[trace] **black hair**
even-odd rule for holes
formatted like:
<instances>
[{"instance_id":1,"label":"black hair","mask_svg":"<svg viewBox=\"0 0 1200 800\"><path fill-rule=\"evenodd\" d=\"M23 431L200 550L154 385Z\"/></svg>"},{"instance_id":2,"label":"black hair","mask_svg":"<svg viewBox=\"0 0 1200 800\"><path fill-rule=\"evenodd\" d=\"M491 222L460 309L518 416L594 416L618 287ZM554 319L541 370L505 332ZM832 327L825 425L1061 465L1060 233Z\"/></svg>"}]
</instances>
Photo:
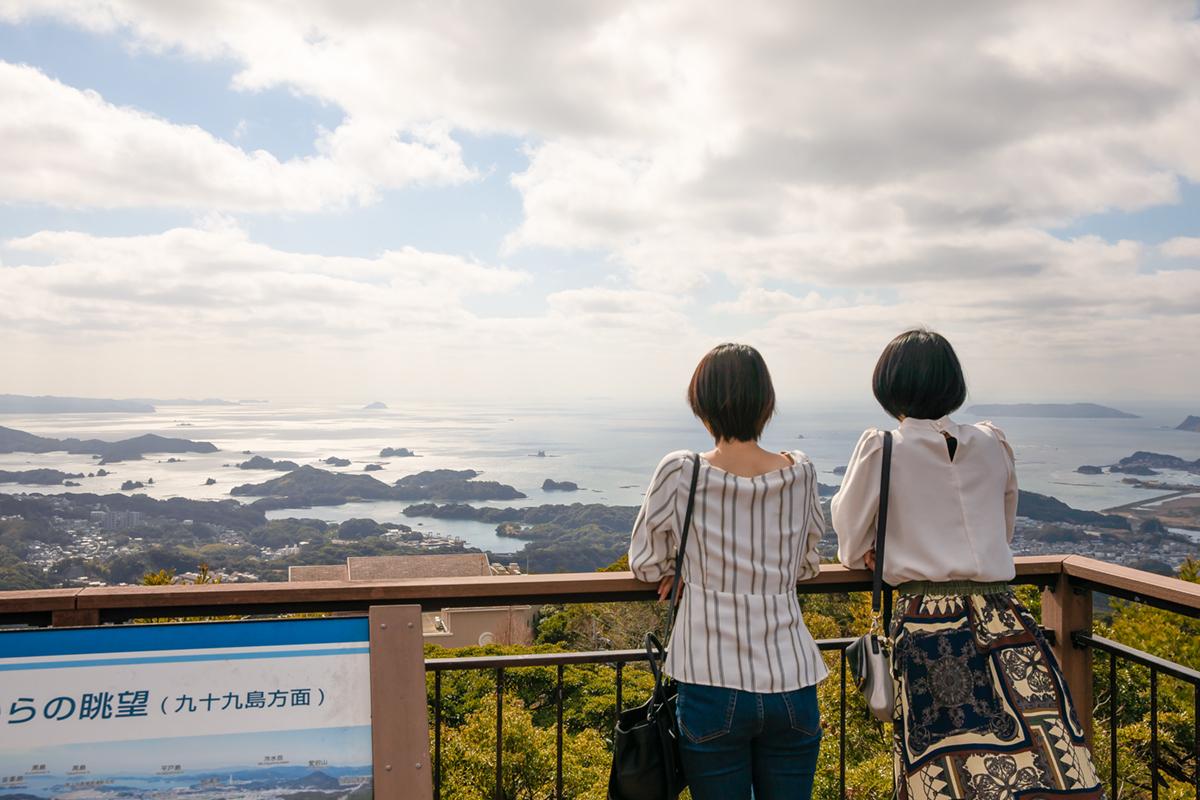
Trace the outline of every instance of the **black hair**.
<instances>
[{"instance_id":1,"label":"black hair","mask_svg":"<svg viewBox=\"0 0 1200 800\"><path fill-rule=\"evenodd\" d=\"M901 334L892 340L884 349L875 367L873 375L873 391L876 398L887 413L896 418L938 419L955 411L965 402L967 393L965 378L958 357L948 340L938 333L924 329L914 329Z\"/></svg>"},{"instance_id":2,"label":"black hair","mask_svg":"<svg viewBox=\"0 0 1200 800\"><path fill-rule=\"evenodd\" d=\"M757 441L775 409L775 394L772 381L764 360L757 350L747 345L725 343L714 348L701 359L694 372L688 388L688 402L693 412L706 426L716 440Z\"/></svg>"}]
</instances>

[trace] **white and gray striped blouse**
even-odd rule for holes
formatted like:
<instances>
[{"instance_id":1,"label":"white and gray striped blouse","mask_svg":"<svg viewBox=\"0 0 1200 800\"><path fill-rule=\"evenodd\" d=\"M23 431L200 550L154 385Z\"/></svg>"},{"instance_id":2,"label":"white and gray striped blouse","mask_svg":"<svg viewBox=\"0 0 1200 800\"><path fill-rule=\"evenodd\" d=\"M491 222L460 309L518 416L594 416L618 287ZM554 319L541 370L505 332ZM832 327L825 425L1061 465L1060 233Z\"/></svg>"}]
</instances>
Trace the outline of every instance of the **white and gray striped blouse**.
<instances>
[{"instance_id":1,"label":"white and gray striped blouse","mask_svg":"<svg viewBox=\"0 0 1200 800\"><path fill-rule=\"evenodd\" d=\"M730 474L701 458L695 507L683 565L684 586L666 663L666 671L679 681L765 693L790 691L817 683L828 674L823 658L804 623L795 585L819 572L817 545L825 528L814 464L801 452L793 450L794 465L752 478ZM629 566L637 578L652 582L674 573L674 559L686 509L693 464L691 451L677 451L665 456L656 470L635 525L629 551Z\"/></svg>"}]
</instances>

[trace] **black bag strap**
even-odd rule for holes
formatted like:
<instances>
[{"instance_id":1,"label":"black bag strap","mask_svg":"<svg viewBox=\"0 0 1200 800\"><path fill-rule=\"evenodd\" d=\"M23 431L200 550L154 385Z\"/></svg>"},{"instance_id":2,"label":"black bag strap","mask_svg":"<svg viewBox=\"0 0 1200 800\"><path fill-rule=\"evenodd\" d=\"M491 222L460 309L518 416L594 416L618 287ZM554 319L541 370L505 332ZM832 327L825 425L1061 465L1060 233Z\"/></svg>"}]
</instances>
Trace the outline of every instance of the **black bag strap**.
<instances>
[{"instance_id":1,"label":"black bag strap","mask_svg":"<svg viewBox=\"0 0 1200 800\"><path fill-rule=\"evenodd\" d=\"M669 601L669 610L666 630L667 644L669 643L673 627L674 618L678 603L678 597L686 545L689 536L695 503L700 465L700 453L692 453L693 470L684 520L680 538L680 543L676 557L675 570Z\"/></svg>"},{"instance_id":2,"label":"black bag strap","mask_svg":"<svg viewBox=\"0 0 1200 800\"><path fill-rule=\"evenodd\" d=\"M890 588L884 593L883 570L886 540L892 448L892 435L890 431L885 431L884 436L878 512L876 525L877 529L875 544L875 564L872 587L872 612L882 611L883 625L885 632L890 624L892 597Z\"/></svg>"}]
</instances>

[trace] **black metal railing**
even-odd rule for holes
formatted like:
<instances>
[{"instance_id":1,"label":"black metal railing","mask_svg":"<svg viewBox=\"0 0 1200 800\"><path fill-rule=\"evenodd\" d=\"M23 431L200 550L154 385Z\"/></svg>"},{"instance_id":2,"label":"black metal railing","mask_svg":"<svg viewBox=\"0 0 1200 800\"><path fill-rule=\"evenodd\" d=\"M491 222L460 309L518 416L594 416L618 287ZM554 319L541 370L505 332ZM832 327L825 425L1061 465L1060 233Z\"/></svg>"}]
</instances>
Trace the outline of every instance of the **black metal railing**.
<instances>
[{"instance_id":1,"label":"black metal railing","mask_svg":"<svg viewBox=\"0 0 1200 800\"><path fill-rule=\"evenodd\" d=\"M1150 791L1152 800L1157 800L1161 787L1165 786L1160 773L1159 730L1159 676L1166 676L1190 684L1193 690L1194 762L1192 778L1196 799L1200 800L1200 672L1110 639L1082 632L1073 633L1072 640L1076 646L1091 649L1105 653L1108 659L1108 705L1109 794L1115 800L1119 797L1119 762L1118 739L1120 695L1117 673L1118 662L1123 661L1149 669Z\"/></svg>"},{"instance_id":2,"label":"black metal railing","mask_svg":"<svg viewBox=\"0 0 1200 800\"><path fill-rule=\"evenodd\" d=\"M503 798L503 699L506 673L514 669L551 666L556 667L556 682L554 694L556 715L555 800L563 799L563 739L564 671L567 666L586 664L605 664L614 666L615 705L613 711L613 724L624 705L623 690L623 674L625 665L647 661L647 653L643 650L614 650L604 651L530 654L426 659L426 673L433 673L433 775L435 799L441 797L442 779L442 676L445 672L469 670L493 670L495 675L496 719L495 798ZM847 662L845 652L854 638L821 639L816 643L822 651L838 652L839 704L838 737L839 759L839 797L846 798L846 769Z\"/></svg>"}]
</instances>

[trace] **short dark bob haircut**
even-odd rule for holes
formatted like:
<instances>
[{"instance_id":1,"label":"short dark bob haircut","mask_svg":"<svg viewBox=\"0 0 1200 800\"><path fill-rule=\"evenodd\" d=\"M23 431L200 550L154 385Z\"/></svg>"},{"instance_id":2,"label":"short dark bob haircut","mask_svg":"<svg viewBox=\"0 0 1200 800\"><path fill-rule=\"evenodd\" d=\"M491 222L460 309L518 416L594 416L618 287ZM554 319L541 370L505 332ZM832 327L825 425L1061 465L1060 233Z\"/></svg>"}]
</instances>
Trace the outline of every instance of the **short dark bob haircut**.
<instances>
[{"instance_id":1,"label":"short dark bob haircut","mask_svg":"<svg viewBox=\"0 0 1200 800\"><path fill-rule=\"evenodd\" d=\"M688 388L688 402L693 412L704 424L717 441L728 440L748 442L758 440L775 409L775 393L770 375L764 360L758 351L748 345L725 343L714 348L701 359L694 372Z\"/></svg>"},{"instance_id":2,"label":"short dark bob haircut","mask_svg":"<svg viewBox=\"0 0 1200 800\"><path fill-rule=\"evenodd\" d=\"M886 412L895 418L938 419L958 409L966 401L967 389L965 379L958 357L948 340L938 333L924 329L913 329L899 335L885 347L875 367L873 375L873 393Z\"/></svg>"}]
</instances>

